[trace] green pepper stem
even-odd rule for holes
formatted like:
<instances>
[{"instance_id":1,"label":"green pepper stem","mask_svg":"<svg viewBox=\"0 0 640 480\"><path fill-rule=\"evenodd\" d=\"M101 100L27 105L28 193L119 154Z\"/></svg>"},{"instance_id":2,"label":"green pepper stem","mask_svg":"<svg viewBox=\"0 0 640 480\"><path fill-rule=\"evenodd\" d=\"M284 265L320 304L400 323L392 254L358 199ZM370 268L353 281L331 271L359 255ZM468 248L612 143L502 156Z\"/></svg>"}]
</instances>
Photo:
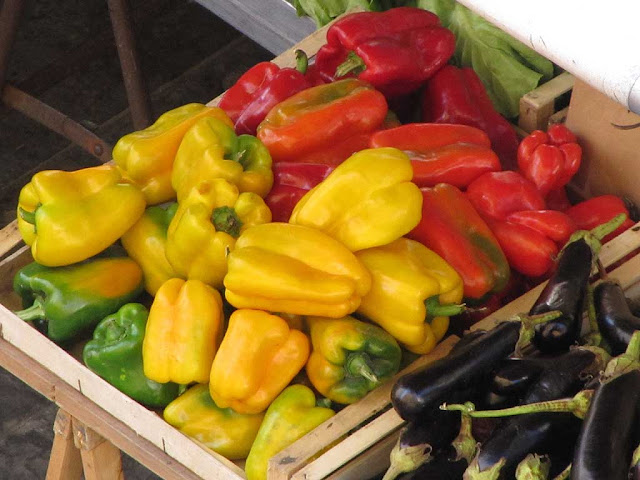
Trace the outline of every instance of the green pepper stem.
<instances>
[{"instance_id":1,"label":"green pepper stem","mask_svg":"<svg viewBox=\"0 0 640 480\"><path fill-rule=\"evenodd\" d=\"M25 309L13 312L16 316L22 320L30 322L36 320L40 320L45 319L45 313L44 302L39 298L35 298L33 305Z\"/></svg>"},{"instance_id":2,"label":"green pepper stem","mask_svg":"<svg viewBox=\"0 0 640 480\"><path fill-rule=\"evenodd\" d=\"M466 310L466 304L441 304L438 295L435 295L428 298L424 301L427 313L427 322L428 322L435 317L448 317L460 314Z\"/></svg>"},{"instance_id":3,"label":"green pepper stem","mask_svg":"<svg viewBox=\"0 0 640 480\"><path fill-rule=\"evenodd\" d=\"M360 352L349 354L345 364L345 369L347 373L353 376L360 376L375 384L379 382L378 378L371 368L367 361L368 357L365 353Z\"/></svg>"},{"instance_id":4,"label":"green pepper stem","mask_svg":"<svg viewBox=\"0 0 640 480\"><path fill-rule=\"evenodd\" d=\"M36 225L36 210L32 211L28 211L21 207L18 207L18 212L21 219L28 223L32 225Z\"/></svg>"},{"instance_id":5,"label":"green pepper stem","mask_svg":"<svg viewBox=\"0 0 640 480\"><path fill-rule=\"evenodd\" d=\"M366 69L366 65L363 59L354 52L350 51L347 56L346 60L336 68L335 76L338 78L343 77L351 73L357 75Z\"/></svg>"},{"instance_id":6,"label":"green pepper stem","mask_svg":"<svg viewBox=\"0 0 640 480\"><path fill-rule=\"evenodd\" d=\"M330 408L331 408L332 402L329 398L323 397L318 399L317 398L316 405L317 407Z\"/></svg>"},{"instance_id":7,"label":"green pepper stem","mask_svg":"<svg viewBox=\"0 0 640 480\"><path fill-rule=\"evenodd\" d=\"M211 220L217 231L226 233L235 238L238 238L240 234L240 229L242 228L243 224L236 211L231 207L225 206L214 209L211 216Z\"/></svg>"},{"instance_id":8,"label":"green pepper stem","mask_svg":"<svg viewBox=\"0 0 640 480\"><path fill-rule=\"evenodd\" d=\"M586 416L594 390L583 390L577 394L572 398L533 403L504 409L492 410L476 411L474 405L469 402L462 404L441 405L441 410L456 411L460 411L473 418L501 418L501 417L545 412L572 413L577 417L582 419Z\"/></svg>"},{"instance_id":9,"label":"green pepper stem","mask_svg":"<svg viewBox=\"0 0 640 480\"><path fill-rule=\"evenodd\" d=\"M308 65L308 58L307 53L300 49L295 49L296 66L296 70L303 74L307 73Z\"/></svg>"}]
</instances>

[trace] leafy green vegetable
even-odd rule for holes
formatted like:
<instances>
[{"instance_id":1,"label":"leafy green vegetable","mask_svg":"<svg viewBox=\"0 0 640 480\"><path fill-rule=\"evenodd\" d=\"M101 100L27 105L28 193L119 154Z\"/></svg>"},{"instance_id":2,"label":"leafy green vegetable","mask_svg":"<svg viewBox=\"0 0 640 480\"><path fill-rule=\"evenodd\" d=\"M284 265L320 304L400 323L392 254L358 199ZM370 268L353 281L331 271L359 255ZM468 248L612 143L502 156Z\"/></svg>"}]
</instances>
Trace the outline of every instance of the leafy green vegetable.
<instances>
[{"instance_id":1,"label":"leafy green vegetable","mask_svg":"<svg viewBox=\"0 0 640 480\"><path fill-rule=\"evenodd\" d=\"M299 16L308 16L314 19L319 27L328 23L333 19L350 9L357 8L368 11L379 11L388 9L406 3L402 1L392 0L293 0L293 4Z\"/></svg>"},{"instance_id":2,"label":"leafy green vegetable","mask_svg":"<svg viewBox=\"0 0 640 480\"><path fill-rule=\"evenodd\" d=\"M415 5L438 15L443 25L453 31L456 36L456 51L453 59L460 66L471 66L482 81L496 109L507 118L517 117L519 110L519 101L522 96L535 88L541 83L552 78L555 66L551 62L511 36L454 0L416 0Z\"/></svg>"}]
</instances>

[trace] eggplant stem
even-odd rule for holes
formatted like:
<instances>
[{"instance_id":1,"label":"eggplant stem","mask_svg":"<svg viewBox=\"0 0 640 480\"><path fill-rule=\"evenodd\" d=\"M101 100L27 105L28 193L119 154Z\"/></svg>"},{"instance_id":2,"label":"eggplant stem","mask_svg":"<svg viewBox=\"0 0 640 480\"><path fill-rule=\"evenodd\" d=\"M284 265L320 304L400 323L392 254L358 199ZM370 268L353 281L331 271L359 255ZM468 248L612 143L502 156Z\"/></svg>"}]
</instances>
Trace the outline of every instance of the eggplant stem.
<instances>
[{"instance_id":1,"label":"eggplant stem","mask_svg":"<svg viewBox=\"0 0 640 480\"><path fill-rule=\"evenodd\" d=\"M548 477L551 465L549 457L544 455L542 456L534 453L530 453L519 463L516 469L515 476L515 480L548 480Z\"/></svg>"},{"instance_id":2,"label":"eggplant stem","mask_svg":"<svg viewBox=\"0 0 640 480\"><path fill-rule=\"evenodd\" d=\"M520 320L521 324L519 338L515 347L515 357L522 357L522 351L528 346L535 335L535 326L538 325L543 324L561 317L564 314L558 310L554 310L545 313L534 315L520 314L516 315L516 320Z\"/></svg>"},{"instance_id":3,"label":"eggplant stem","mask_svg":"<svg viewBox=\"0 0 640 480\"><path fill-rule=\"evenodd\" d=\"M393 480L403 473L414 471L422 465L432 460L431 454L432 448L430 444L421 444L403 448L400 447L400 437L390 454L390 465L381 480Z\"/></svg>"},{"instance_id":4,"label":"eggplant stem","mask_svg":"<svg viewBox=\"0 0 640 480\"><path fill-rule=\"evenodd\" d=\"M461 412L461 423L458 436L455 438L451 444L454 448L456 452L455 462L462 459L466 460L467 464L470 464L477 452L478 448L478 443L473 436L472 431L472 418L463 412Z\"/></svg>"},{"instance_id":5,"label":"eggplant stem","mask_svg":"<svg viewBox=\"0 0 640 480\"><path fill-rule=\"evenodd\" d=\"M606 280L609 278L605 267L600 259L598 258L596 262L596 265L598 270L599 276L601 280Z\"/></svg>"},{"instance_id":6,"label":"eggplant stem","mask_svg":"<svg viewBox=\"0 0 640 480\"><path fill-rule=\"evenodd\" d=\"M640 330L636 330L632 336L625 352L615 357L609 361L601 378L603 383L610 381L620 375L636 369L640 369Z\"/></svg>"},{"instance_id":7,"label":"eggplant stem","mask_svg":"<svg viewBox=\"0 0 640 480\"><path fill-rule=\"evenodd\" d=\"M627 215L623 213L618 215L617 215L610 220L589 230L579 230L573 233L567 242L562 248L558 255L560 257L569 244L582 240L588 245L592 252L592 261L594 265L599 256L600 251L604 237L613 232L626 220Z\"/></svg>"},{"instance_id":8,"label":"eggplant stem","mask_svg":"<svg viewBox=\"0 0 640 480\"><path fill-rule=\"evenodd\" d=\"M638 445L638 447L633 451L631 466L632 468L640 465L640 445Z\"/></svg>"},{"instance_id":9,"label":"eggplant stem","mask_svg":"<svg viewBox=\"0 0 640 480\"><path fill-rule=\"evenodd\" d=\"M590 234L600 241L601 241L609 234L614 232L617 228L621 226L627 218L626 213L622 213L617 215L610 220L602 224L595 227L589 231Z\"/></svg>"},{"instance_id":10,"label":"eggplant stem","mask_svg":"<svg viewBox=\"0 0 640 480\"><path fill-rule=\"evenodd\" d=\"M589 322L589 332L585 337L585 344L591 346L600 346L602 342L602 338L597 321L597 317L594 300L594 287L590 283L587 287L586 296L587 314ZM599 259L598 262L600 264Z\"/></svg>"},{"instance_id":11,"label":"eggplant stem","mask_svg":"<svg viewBox=\"0 0 640 480\"><path fill-rule=\"evenodd\" d=\"M464 404L444 404L440 407L442 410L455 411L460 411L473 418L499 418L509 416L547 412L570 413L581 419L585 416L590 404L591 399L593 395L593 390L583 390L571 398L556 400L532 403L509 408L494 410L482 410L478 411L469 407L468 402Z\"/></svg>"},{"instance_id":12,"label":"eggplant stem","mask_svg":"<svg viewBox=\"0 0 640 480\"><path fill-rule=\"evenodd\" d=\"M556 476L553 480L568 480L570 476L571 470L572 465L570 463L565 469Z\"/></svg>"}]
</instances>

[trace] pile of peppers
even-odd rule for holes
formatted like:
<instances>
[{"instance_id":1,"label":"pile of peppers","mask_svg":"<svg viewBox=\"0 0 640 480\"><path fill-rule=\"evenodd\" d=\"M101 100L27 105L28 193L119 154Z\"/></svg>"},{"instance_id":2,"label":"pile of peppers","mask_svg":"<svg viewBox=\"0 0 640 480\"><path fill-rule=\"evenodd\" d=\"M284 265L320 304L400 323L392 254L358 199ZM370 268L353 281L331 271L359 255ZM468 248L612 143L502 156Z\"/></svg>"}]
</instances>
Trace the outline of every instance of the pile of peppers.
<instances>
[{"instance_id":1,"label":"pile of peppers","mask_svg":"<svg viewBox=\"0 0 640 480\"><path fill-rule=\"evenodd\" d=\"M429 353L450 329L450 320L499 303L519 276L539 280L552 276L571 236L626 213L626 220L600 240L605 241L632 225L627 205L619 197L605 195L571 205L564 190L582 162L577 138L563 125L534 132L519 142L513 127L496 112L475 72L449 65L456 39L434 14L421 9L404 7L385 11L348 14L329 27L326 41L310 64L304 52L297 51L298 67L285 69L264 61L243 74L214 107L193 102L163 113L150 127L121 136L113 151L113 164L67 172L55 170L38 172L21 191L17 208L18 228L34 259L14 277L14 288L25 308L15 313L65 349L86 340L82 358L86 366L129 397L160 412L168 423L230 460L245 460L249 480L265 479L269 458L384 383L395 381L405 359ZM410 121L401 122L393 109L405 102L415 110ZM509 350L516 328L511 325L497 349ZM545 316L561 307L554 305L529 314ZM629 341L627 334L616 337L617 347Z\"/></svg>"}]
</instances>

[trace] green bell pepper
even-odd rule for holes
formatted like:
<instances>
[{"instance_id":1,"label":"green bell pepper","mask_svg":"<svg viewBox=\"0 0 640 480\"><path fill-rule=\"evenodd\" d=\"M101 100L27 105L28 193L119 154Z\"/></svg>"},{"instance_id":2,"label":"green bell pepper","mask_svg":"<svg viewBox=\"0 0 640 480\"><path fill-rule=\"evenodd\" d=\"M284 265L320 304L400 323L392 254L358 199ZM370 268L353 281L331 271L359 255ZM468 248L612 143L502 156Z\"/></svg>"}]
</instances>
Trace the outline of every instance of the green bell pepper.
<instances>
[{"instance_id":1,"label":"green bell pepper","mask_svg":"<svg viewBox=\"0 0 640 480\"><path fill-rule=\"evenodd\" d=\"M83 351L83 360L87 367L122 392L142 404L151 407L165 407L179 395L180 385L170 382L162 384L149 379L144 375L143 368L142 345L149 312L144 305L137 303L128 303L123 306L115 313L106 317L100 321L93 333L93 339L86 344Z\"/></svg>"},{"instance_id":2,"label":"green bell pepper","mask_svg":"<svg viewBox=\"0 0 640 480\"><path fill-rule=\"evenodd\" d=\"M21 319L32 322L38 327L52 340L61 344L74 339L95 327L100 320L116 311L123 305L136 299L143 289L143 272L135 261L127 257L98 257L68 266L58 267L47 267L34 262L20 269L14 277L13 286L15 292L22 298L25 309L14 313Z\"/></svg>"}]
</instances>

